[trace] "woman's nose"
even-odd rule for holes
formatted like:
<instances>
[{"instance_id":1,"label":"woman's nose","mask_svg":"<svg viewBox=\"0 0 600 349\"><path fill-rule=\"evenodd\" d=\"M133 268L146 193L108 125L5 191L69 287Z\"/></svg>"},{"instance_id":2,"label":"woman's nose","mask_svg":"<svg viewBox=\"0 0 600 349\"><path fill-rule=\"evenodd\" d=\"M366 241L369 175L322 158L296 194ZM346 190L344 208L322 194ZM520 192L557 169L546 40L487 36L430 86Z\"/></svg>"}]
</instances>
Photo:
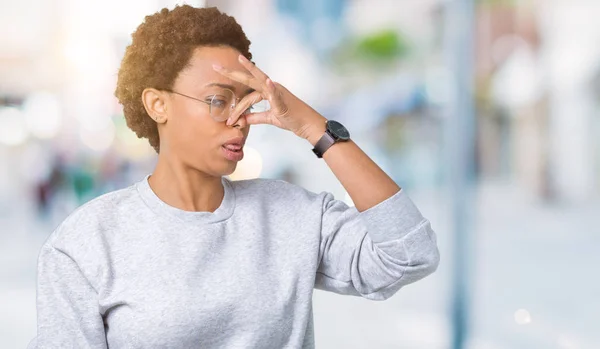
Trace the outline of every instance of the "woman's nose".
<instances>
[{"instance_id":1,"label":"woman's nose","mask_svg":"<svg viewBox=\"0 0 600 349\"><path fill-rule=\"evenodd\" d=\"M247 119L246 121L246 116L247 115L243 114L241 115L240 115L235 124L231 125L234 127L245 128L248 124Z\"/></svg>"}]
</instances>

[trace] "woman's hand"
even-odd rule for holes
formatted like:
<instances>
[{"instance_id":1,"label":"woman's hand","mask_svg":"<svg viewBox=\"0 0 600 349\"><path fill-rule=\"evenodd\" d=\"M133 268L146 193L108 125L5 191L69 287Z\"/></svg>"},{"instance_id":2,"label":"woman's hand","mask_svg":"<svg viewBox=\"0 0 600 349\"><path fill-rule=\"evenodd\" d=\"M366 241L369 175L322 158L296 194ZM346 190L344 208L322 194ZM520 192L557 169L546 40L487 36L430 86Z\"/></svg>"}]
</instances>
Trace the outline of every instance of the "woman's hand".
<instances>
[{"instance_id":1,"label":"woman's hand","mask_svg":"<svg viewBox=\"0 0 600 349\"><path fill-rule=\"evenodd\" d=\"M242 55L238 59L248 72L232 70L217 65L213 65L214 70L227 77L253 88L255 91L244 97L236 106L227 122L228 126L234 124L237 120L249 107L263 100L267 100L271 107L268 111L245 114L248 124L270 124L291 131L300 137L310 141L316 137L320 137L325 131L325 118L281 85L272 81L268 76Z\"/></svg>"}]
</instances>

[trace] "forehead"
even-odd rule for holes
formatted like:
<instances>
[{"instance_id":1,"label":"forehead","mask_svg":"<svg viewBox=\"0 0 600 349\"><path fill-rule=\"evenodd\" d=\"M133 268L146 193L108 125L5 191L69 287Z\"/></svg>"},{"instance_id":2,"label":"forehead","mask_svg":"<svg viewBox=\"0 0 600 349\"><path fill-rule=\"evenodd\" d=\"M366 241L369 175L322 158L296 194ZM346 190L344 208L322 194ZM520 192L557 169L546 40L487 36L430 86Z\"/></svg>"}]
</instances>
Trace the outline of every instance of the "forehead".
<instances>
[{"instance_id":1,"label":"forehead","mask_svg":"<svg viewBox=\"0 0 600 349\"><path fill-rule=\"evenodd\" d=\"M234 87L234 92L240 93L248 89L248 86L228 78L215 71L212 66L215 64L220 65L229 69L245 71L245 69L238 60L240 52L230 47L222 46L217 47L200 47L195 49L189 62L188 66L181 71L175 84L185 88L191 88L197 91L212 83L217 83L231 85Z\"/></svg>"}]
</instances>

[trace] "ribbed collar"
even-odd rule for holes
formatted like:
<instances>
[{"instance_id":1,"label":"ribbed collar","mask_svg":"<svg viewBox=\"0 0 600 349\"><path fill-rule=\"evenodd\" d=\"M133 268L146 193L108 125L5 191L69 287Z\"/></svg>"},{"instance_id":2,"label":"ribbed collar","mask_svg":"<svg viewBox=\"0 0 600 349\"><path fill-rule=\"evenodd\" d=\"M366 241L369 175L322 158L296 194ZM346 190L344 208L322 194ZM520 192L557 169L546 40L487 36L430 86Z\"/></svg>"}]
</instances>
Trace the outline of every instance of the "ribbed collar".
<instances>
[{"instance_id":1,"label":"ribbed collar","mask_svg":"<svg viewBox=\"0 0 600 349\"><path fill-rule=\"evenodd\" d=\"M154 192L150 186L148 180L151 174L148 174L140 181L135 184L136 188L144 201L156 214L171 217L179 221L190 223L197 223L207 224L216 223L227 219L232 216L235 208L235 193L232 185L229 179L221 176L224 189L224 197L219 207L214 212L202 211L186 211L169 205L160 199Z\"/></svg>"}]
</instances>

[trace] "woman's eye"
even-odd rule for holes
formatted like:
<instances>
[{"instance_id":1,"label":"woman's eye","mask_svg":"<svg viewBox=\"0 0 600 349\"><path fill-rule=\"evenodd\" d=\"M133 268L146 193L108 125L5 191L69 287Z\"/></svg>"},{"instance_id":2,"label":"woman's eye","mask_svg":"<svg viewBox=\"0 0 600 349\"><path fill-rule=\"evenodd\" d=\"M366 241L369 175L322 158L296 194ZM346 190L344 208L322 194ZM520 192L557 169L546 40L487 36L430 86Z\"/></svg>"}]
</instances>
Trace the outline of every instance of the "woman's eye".
<instances>
[{"instance_id":1,"label":"woman's eye","mask_svg":"<svg viewBox=\"0 0 600 349\"><path fill-rule=\"evenodd\" d=\"M220 99L214 98L210 101L213 106L219 108L225 108L227 103L225 102L227 101Z\"/></svg>"}]
</instances>

